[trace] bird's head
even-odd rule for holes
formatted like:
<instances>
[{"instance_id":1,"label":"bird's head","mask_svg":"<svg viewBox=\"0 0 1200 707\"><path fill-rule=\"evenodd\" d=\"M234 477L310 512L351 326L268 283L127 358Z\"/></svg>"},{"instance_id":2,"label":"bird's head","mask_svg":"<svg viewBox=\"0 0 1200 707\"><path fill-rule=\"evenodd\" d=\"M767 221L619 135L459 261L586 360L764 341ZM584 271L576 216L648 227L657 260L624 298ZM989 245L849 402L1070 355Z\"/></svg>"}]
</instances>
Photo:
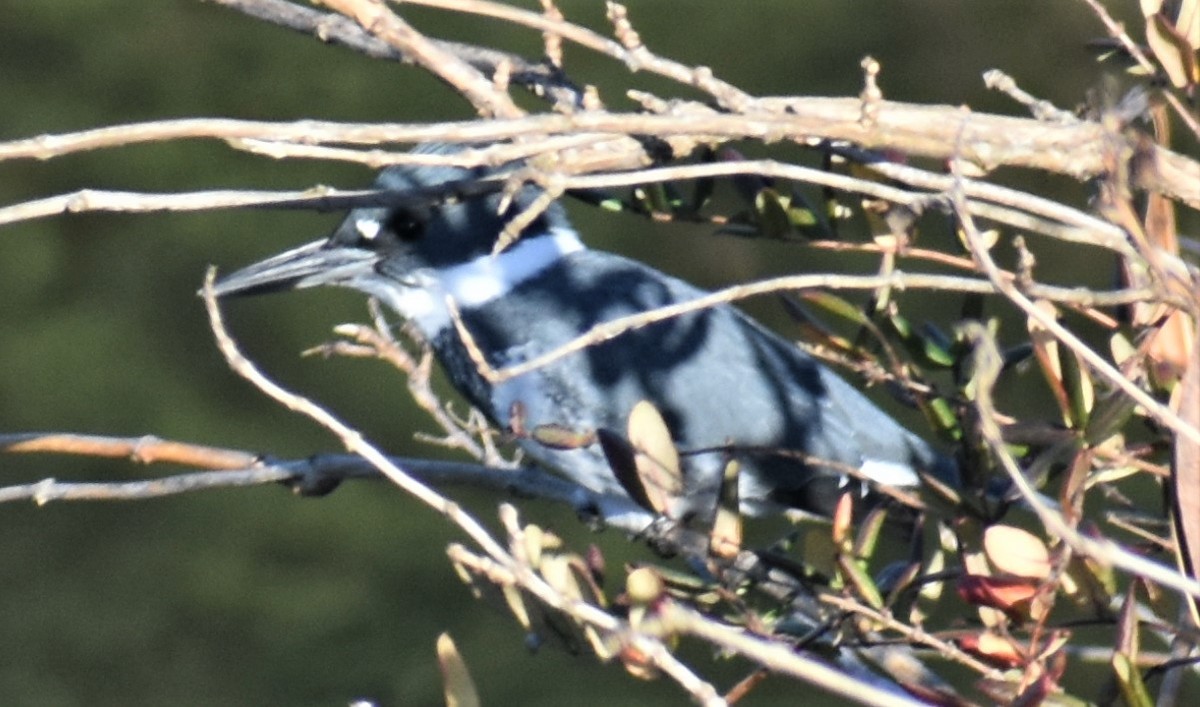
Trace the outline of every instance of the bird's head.
<instances>
[{"instance_id":1,"label":"bird's head","mask_svg":"<svg viewBox=\"0 0 1200 707\"><path fill-rule=\"evenodd\" d=\"M503 169L405 165L383 169L373 187L389 192L387 206L353 209L330 236L260 261L219 279L213 291L220 297L257 294L327 285L349 287L382 299L402 314L419 319L428 304L415 305L404 298L455 295L459 293L440 291L446 274L489 256L509 220L530 206L540 193L535 187L525 186L509 199L504 198L502 180L480 183ZM538 240L543 237L571 231L562 207L555 202L522 230L522 239ZM460 147L427 143L413 152L428 155L454 154Z\"/></svg>"}]
</instances>

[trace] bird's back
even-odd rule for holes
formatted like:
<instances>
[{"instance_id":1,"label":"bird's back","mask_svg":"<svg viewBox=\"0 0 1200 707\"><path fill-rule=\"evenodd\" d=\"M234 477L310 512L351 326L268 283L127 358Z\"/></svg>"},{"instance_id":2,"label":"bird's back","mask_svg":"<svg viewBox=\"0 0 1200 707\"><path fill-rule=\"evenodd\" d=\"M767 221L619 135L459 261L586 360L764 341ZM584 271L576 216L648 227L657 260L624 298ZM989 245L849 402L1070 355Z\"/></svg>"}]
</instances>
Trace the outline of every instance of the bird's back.
<instances>
[{"instance_id":1,"label":"bird's back","mask_svg":"<svg viewBox=\"0 0 1200 707\"><path fill-rule=\"evenodd\" d=\"M916 484L915 470L939 463L934 452L853 388L794 345L762 327L732 306L720 305L629 331L493 388L486 385L460 351L456 332L447 331L436 344L454 379L474 378L467 391L474 402L503 424L519 401L525 427L554 424L584 432L602 428L624 432L629 412L639 400L647 399L661 411L681 451L731 448L743 466L740 494L745 510L756 513L779 503L827 513L842 481L832 469L800 460L798 453L888 476L882 481L904 485ZM482 351L495 352L490 364L498 368L523 362L568 342L599 323L700 297L705 292L633 260L600 251L584 250L568 256L503 297L463 313L463 321ZM552 449L526 439L522 445L527 452L595 491L621 492L597 445L575 450ZM714 452L684 456L689 491L703 497L714 495L726 455Z\"/></svg>"}]
</instances>

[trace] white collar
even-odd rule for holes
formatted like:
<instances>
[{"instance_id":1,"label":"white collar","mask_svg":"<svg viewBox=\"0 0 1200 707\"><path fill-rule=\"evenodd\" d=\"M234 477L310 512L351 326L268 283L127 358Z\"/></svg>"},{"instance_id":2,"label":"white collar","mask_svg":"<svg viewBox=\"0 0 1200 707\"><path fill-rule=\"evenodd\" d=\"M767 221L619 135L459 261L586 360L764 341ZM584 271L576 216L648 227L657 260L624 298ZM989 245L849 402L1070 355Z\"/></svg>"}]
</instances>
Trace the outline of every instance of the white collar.
<instances>
[{"instance_id":1,"label":"white collar","mask_svg":"<svg viewBox=\"0 0 1200 707\"><path fill-rule=\"evenodd\" d=\"M479 307L499 298L553 265L566 256L586 249L576 232L568 228L555 228L546 234L534 237L526 236L498 255L481 255L465 263L439 269L427 268L412 273L413 286L372 288L370 292L407 319L413 321L426 337L433 337L452 323L446 301L449 297L459 309L469 309Z\"/></svg>"}]
</instances>

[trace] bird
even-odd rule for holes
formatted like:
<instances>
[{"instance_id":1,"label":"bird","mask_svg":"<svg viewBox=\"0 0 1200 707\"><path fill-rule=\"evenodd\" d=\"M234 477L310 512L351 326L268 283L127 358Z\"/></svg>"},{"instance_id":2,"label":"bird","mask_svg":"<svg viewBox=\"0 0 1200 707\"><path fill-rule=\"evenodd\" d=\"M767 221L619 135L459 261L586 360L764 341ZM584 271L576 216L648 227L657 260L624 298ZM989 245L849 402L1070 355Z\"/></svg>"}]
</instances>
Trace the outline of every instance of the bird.
<instances>
[{"instance_id":1,"label":"bird","mask_svg":"<svg viewBox=\"0 0 1200 707\"><path fill-rule=\"evenodd\" d=\"M684 513L703 515L714 507L730 459L738 461L737 496L741 512L758 516L791 508L828 516L851 481L841 473L847 465L875 483L907 488L919 486L922 472L956 484L956 466L811 355L729 304L719 304L618 334L507 380L490 382L471 355L482 356L494 370L525 363L608 321L698 299L706 291L633 259L587 246L557 199L545 206L544 192L534 185L464 194L461 187L511 172L514 165L469 167L394 165L379 172L374 188L412 197L387 205L356 208L326 237L248 266L217 280L213 293L222 298L324 286L350 288L374 298L412 326L429 345L453 386L500 428L512 428L516 411L523 429L563 429L587 433L624 430L634 406L647 402L659 413L683 459ZM576 483L601 521L626 528L647 524L655 517L618 476L595 435L573 445L547 443L537 435L523 434L514 441L530 459ZM495 253L514 217L544 208L521 229L514 243ZM414 148L416 154L453 156L461 147L431 142Z\"/></svg>"}]
</instances>

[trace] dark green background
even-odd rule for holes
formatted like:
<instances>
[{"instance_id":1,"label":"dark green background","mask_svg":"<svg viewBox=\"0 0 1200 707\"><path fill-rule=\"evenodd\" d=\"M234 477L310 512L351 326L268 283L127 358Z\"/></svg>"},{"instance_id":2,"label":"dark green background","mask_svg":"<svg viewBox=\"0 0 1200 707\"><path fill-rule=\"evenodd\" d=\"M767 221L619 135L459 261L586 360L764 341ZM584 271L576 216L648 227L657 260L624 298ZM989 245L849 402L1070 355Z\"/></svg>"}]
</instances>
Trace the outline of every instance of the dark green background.
<instances>
[{"instance_id":1,"label":"dark green background","mask_svg":"<svg viewBox=\"0 0 1200 707\"><path fill-rule=\"evenodd\" d=\"M359 695L390 704L436 704L441 690L433 650L438 632L454 634L488 704L682 703L682 693L667 682L640 683L614 668L548 651L530 655L513 620L472 600L445 561L444 547L460 537L435 515L388 486L363 483L318 500L298 500L279 488L213 492L139 503L0 507L0 704L342 704ZM196 289L208 263L229 268L314 238L336 221L336 215L230 211L171 215L73 214L0 230L0 431L48 430L163 437L296 456L337 448L327 433L267 402L227 370L211 341ZM0 140L157 118L216 115L252 119L435 120L470 117L464 102L417 70L367 59L193 0L0 2ZM1015 112L1010 102L982 88L981 71L1002 67L1031 92L1068 108L1079 104L1104 75L1081 45L1102 31L1081 2L1062 0L723 2L632 2L632 17L646 42L661 54L714 68L718 75L755 94L857 95L861 85L860 59L870 53L882 62L881 86L889 98ZM249 352L273 375L322 401L389 449L430 454L409 439L431 425L406 407L403 383L378 363L298 358L299 351L327 338L331 324L364 319L362 298L349 293L318 292L236 304L231 322ZM0 204L87 187L154 191L363 185L370 177L363 168L314 162L278 162L232 151L218 142L190 142L99 151L42 162L0 162ZM668 228L571 206L590 242L626 252L709 286L782 272L830 267L830 260L797 247L710 237L705 229ZM2 456L0 485L45 478L112 480L163 473L120 462ZM538 52L538 36L447 15L415 11L411 18L430 33ZM599 542L618 576L621 558L647 556L616 533L589 534L567 513L533 504L526 513L582 543ZM599 83L613 105L629 78L617 63L572 49L567 67L577 79ZM748 704L795 703L795 684L769 680ZM567 15L604 31L602 2L562 2ZM712 665L702 650L687 657L725 688L741 675L740 666ZM1080 186L1035 175L1027 188L1082 195ZM489 523L494 516L493 500L469 492L460 496ZM1083 281L1104 284L1110 273L1101 261ZM774 302L761 302L755 311L783 323ZM673 91L661 81L637 76L634 85Z\"/></svg>"}]
</instances>

